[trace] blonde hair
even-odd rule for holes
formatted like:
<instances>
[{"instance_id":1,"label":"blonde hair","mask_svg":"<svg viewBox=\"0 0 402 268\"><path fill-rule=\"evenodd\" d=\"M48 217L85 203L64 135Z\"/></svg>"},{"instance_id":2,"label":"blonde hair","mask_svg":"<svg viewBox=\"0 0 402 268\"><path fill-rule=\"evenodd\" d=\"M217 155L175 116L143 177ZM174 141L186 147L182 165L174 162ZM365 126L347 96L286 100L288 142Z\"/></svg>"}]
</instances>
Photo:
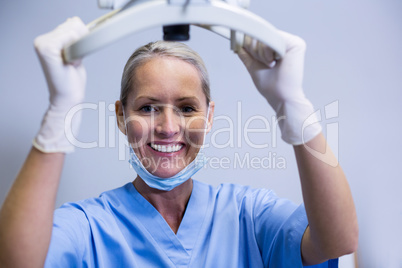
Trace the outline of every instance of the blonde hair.
<instances>
[{"instance_id":1,"label":"blonde hair","mask_svg":"<svg viewBox=\"0 0 402 268\"><path fill-rule=\"evenodd\" d=\"M121 83L121 87L120 100L124 106L127 102L127 98L133 84L133 80L135 76L135 70L148 61L156 57L173 57L184 61L191 64L198 70L202 86L203 91L206 97L207 105L208 105L211 99L210 92L210 86L209 77L204 63L199 54L183 43L166 41L155 41L157 42L152 42L137 49L129 58L124 68Z\"/></svg>"}]
</instances>

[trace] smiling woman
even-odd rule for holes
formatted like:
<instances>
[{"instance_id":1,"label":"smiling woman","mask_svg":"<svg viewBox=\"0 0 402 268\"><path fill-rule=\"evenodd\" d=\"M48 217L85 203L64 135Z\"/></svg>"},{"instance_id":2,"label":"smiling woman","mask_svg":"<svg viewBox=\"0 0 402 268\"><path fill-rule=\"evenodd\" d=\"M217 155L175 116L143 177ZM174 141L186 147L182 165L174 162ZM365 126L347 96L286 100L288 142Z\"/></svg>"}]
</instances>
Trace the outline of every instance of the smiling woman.
<instances>
[{"instance_id":1,"label":"smiling woman","mask_svg":"<svg viewBox=\"0 0 402 268\"><path fill-rule=\"evenodd\" d=\"M121 100L116 102L116 113L120 130L127 136L130 145L131 163L139 176L133 184L137 185L141 181L160 190L170 190L186 181L205 164L205 161L195 160L204 142L206 133L211 129L214 107L214 102L210 100L208 75L201 58L193 51L183 44L159 41L147 45L136 50L129 59L123 72L121 92ZM187 186L187 192L191 193L191 183L187 183L181 187Z\"/></svg>"},{"instance_id":2,"label":"smiling woman","mask_svg":"<svg viewBox=\"0 0 402 268\"><path fill-rule=\"evenodd\" d=\"M147 161L153 163L157 162L161 158L167 159L182 158L183 166L175 168L150 167L149 171L154 170L154 175L164 178L170 177L176 174L194 160L204 140L204 130L207 125L211 126L214 106L213 102L206 103L206 97L203 91L199 74L194 66L177 58L158 56L149 60L133 71L131 90L127 95L128 99L116 102L116 111L118 118L123 119L118 121L119 127L126 135L136 154L142 162ZM172 153L173 147L181 149ZM209 119L205 118L209 112ZM137 146L141 143L145 146ZM155 149L160 147L161 150Z\"/></svg>"},{"instance_id":3,"label":"smiling woman","mask_svg":"<svg viewBox=\"0 0 402 268\"><path fill-rule=\"evenodd\" d=\"M216 188L191 178L206 163L202 151L206 134L211 130L215 105L210 97L208 75L199 55L183 44L159 41L144 46L135 51L128 61L123 74L120 100L115 105L117 121L120 131L126 135L130 147L131 163L137 173L136 178L119 188L102 193L99 197L65 204L54 212L54 205L65 153L74 150L65 135L65 121L71 108L82 102L85 89L85 70L80 62L64 65L60 52L64 45L85 34L85 26L78 18L74 18L47 34L36 39L35 44L48 84L51 102L33 146L0 212L0 267L239 267L298 267L315 264L319 267L337 267L337 257L356 250L358 231L355 210L348 184L340 166L331 166L335 158L321 133L321 128L312 115L313 107L305 97L301 86L305 45L300 38L280 31L287 45L286 55L273 65L274 53L270 48L247 37L239 55L250 74L257 88L275 110L277 117L285 118L278 123L284 140L293 146L299 170L300 179L305 204L300 205L276 196L273 191L232 184L223 184ZM324 152L318 160L310 151Z\"/></svg>"}]
</instances>

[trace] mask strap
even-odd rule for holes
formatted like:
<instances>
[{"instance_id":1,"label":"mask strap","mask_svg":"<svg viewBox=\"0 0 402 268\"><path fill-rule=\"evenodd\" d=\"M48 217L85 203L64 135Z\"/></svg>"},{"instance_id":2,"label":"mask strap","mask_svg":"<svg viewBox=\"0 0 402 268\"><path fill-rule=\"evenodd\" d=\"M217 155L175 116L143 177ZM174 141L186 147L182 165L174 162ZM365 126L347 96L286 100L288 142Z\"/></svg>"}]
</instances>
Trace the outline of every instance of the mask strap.
<instances>
[{"instance_id":1,"label":"mask strap","mask_svg":"<svg viewBox=\"0 0 402 268\"><path fill-rule=\"evenodd\" d=\"M209 125L209 117L210 109L211 105L210 107L210 101L208 104L207 111L206 120L206 124L205 131L208 129Z\"/></svg>"}]
</instances>

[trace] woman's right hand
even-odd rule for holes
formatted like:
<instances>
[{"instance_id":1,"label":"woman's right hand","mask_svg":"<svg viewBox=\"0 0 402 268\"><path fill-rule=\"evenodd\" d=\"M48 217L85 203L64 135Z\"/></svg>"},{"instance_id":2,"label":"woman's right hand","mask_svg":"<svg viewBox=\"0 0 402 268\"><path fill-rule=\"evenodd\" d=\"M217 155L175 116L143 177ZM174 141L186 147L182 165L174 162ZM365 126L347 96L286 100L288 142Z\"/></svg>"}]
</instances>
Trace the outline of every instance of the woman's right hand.
<instances>
[{"instance_id":1,"label":"woman's right hand","mask_svg":"<svg viewBox=\"0 0 402 268\"><path fill-rule=\"evenodd\" d=\"M88 30L84 23L77 16L69 19L52 31L36 38L34 42L35 48L45 75L49 91L49 95L50 105L43 119L41 128L33 143L36 148L45 153L56 152L70 152L74 150L73 146L69 141L65 134L65 128L71 128L73 133L78 129L80 118L80 114L78 111L74 116L74 120L66 120L69 110L76 105L80 104L84 99L86 80L86 71L80 60L70 65L63 62L62 51L63 47L77 40L86 34ZM71 126L65 123L71 121Z\"/></svg>"},{"instance_id":2,"label":"woman's right hand","mask_svg":"<svg viewBox=\"0 0 402 268\"><path fill-rule=\"evenodd\" d=\"M15 180L0 210L0 267L43 267L45 262L51 238L53 222L54 207L66 152L71 151L72 146L65 135L65 119L71 107L78 104L83 100L84 94L86 77L84 68L79 62L72 65L64 64L61 55L62 50L65 45L83 36L88 30L79 18L72 18L51 32L41 36L35 40L35 47L43 68L49 88L50 98L50 105L44 117L41 128L33 143L36 148L32 148L27 158Z\"/></svg>"}]
</instances>

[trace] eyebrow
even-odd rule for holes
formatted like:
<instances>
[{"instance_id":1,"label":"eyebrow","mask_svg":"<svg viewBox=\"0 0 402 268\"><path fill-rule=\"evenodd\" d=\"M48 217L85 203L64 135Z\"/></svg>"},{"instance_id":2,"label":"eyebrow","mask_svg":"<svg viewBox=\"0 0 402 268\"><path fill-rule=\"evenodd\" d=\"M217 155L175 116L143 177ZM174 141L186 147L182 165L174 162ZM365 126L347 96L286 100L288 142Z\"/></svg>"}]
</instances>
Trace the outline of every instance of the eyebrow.
<instances>
[{"instance_id":1,"label":"eyebrow","mask_svg":"<svg viewBox=\"0 0 402 268\"><path fill-rule=\"evenodd\" d=\"M156 98L151 96L141 95L142 96L138 96L135 100L144 99L149 99L149 100L157 102L160 101L160 100ZM192 100L199 102L198 98L197 98L193 96L186 96L182 97L178 99L177 100L177 101Z\"/></svg>"},{"instance_id":2,"label":"eyebrow","mask_svg":"<svg viewBox=\"0 0 402 268\"><path fill-rule=\"evenodd\" d=\"M187 96L177 99L177 101L189 100L193 100L199 102L198 98L197 98L193 96Z\"/></svg>"},{"instance_id":3,"label":"eyebrow","mask_svg":"<svg viewBox=\"0 0 402 268\"><path fill-rule=\"evenodd\" d=\"M143 98L148 99L154 101L160 101L158 99L150 96L140 96L138 97L134 100L145 99Z\"/></svg>"}]
</instances>

